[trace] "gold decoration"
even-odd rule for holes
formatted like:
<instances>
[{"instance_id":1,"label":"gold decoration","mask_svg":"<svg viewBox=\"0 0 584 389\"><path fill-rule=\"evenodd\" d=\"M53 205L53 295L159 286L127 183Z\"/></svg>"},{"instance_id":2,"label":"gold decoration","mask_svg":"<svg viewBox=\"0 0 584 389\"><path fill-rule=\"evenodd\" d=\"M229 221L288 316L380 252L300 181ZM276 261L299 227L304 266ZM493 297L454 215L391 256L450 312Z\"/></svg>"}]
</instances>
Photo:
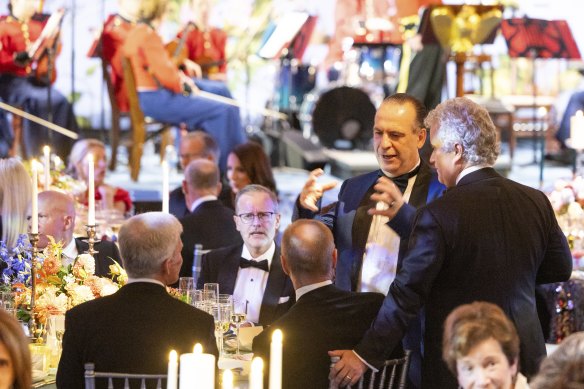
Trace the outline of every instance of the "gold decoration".
<instances>
[{"instance_id":1,"label":"gold decoration","mask_svg":"<svg viewBox=\"0 0 584 389\"><path fill-rule=\"evenodd\" d=\"M480 7L469 5L464 5L460 7L450 6L440 6L433 9L430 16L430 19L434 33L443 48L449 49L455 53L470 53L474 45L482 43L494 30L499 25L502 18L502 12L499 6L493 7L484 6ZM486 9L483 13L480 12L481 9Z\"/></svg>"}]
</instances>

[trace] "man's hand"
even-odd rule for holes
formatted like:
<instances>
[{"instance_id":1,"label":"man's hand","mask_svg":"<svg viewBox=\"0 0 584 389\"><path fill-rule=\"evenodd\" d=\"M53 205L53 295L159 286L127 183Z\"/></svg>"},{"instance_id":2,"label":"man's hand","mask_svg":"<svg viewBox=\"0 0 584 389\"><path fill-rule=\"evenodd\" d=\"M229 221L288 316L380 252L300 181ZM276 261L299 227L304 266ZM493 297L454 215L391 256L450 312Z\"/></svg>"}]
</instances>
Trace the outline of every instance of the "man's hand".
<instances>
[{"instance_id":1,"label":"man's hand","mask_svg":"<svg viewBox=\"0 0 584 389\"><path fill-rule=\"evenodd\" d=\"M385 177L380 177L374 187L376 193L371 195L371 199L377 202L381 201L387 205L386 209L369 208L368 212L371 215L377 215L386 216L391 220L398 212L405 202L402 194L399 188L389 179Z\"/></svg>"},{"instance_id":2,"label":"man's hand","mask_svg":"<svg viewBox=\"0 0 584 389\"><path fill-rule=\"evenodd\" d=\"M324 171L319 168L314 170L310 173L309 177L304 186L300 194L299 201L301 206L306 209L316 212L318 211L317 203L319 199L323 196L324 192L329 190L335 187L337 183L335 182L331 182L324 184L317 184L316 181L318 177L324 174Z\"/></svg>"},{"instance_id":3,"label":"man's hand","mask_svg":"<svg viewBox=\"0 0 584 389\"><path fill-rule=\"evenodd\" d=\"M333 387L342 387L355 384L367 370L367 366L362 362L352 350L336 350L328 352L329 356L334 357L340 357L341 359L333 366L331 368L329 376L329 380L333 382Z\"/></svg>"},{"instance_id":4,"label":"man's hand","mask_svg":"<svg viewBox=\"0 0 584 389\"><path fill-rule=\"evenodd\" d=\"M188 93L192 95L196 95L199 91L199 89L195 84L192 79L185 74L181 71L179 71L180 80L183 85L183 87Z\"/></svg>"}]
</instances>

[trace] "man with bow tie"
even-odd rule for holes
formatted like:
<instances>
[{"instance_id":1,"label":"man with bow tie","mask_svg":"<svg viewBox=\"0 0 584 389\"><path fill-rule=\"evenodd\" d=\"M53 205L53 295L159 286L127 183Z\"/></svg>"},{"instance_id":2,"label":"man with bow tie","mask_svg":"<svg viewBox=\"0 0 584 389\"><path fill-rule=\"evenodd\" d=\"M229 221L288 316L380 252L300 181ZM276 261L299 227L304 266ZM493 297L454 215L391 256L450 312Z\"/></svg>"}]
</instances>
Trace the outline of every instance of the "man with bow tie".
<instances>
[{"instance_id":1,"label":"man with bow tie","mask_svg":"<svg viewBox=\"0 0 584 389\"><path fill-rule=\"evenodd\" d=\"M338 252L338 260L335 284L341 289L355 291L371 291L386 294L401 264L401 258L407 247L407 240L416 209L440 196L445 188L438 180L434 171L420 158L419 151L426 139L426 129L422 126L427 110L416 98L399 92L385 99L376 113L373 132L374 149L380 169L347 180L343 183L336 203L321 209L320 199L323 192L335 186L330 184L319 184L315 181L323 172L319 169L312 172L299 197L293 218L316 218L324 222L332 230ZM390 222L387 217L370 214L375 209L381 209L388 206L375 196L384 196L382 182L392 186L391 179L402 191L405 204ZM418 387L420 374L420 346L421 330L418 322L418 329L414 324L404 339L403 348L412 350L411 381L409 387Z\"/></svg>"},{"instance_id":2,"label":"man with bow tie","mask_svg":"<svg viewBox=\"0 0 584 389\"><path fill-rule=\"evenodd\" d=\"M235 200L236 212L234 218L237 229L240 233L244 243L211 251L203 256L201 274L197 284L200 289L204 283L219 283L220 293L233 295L235 311L247 313L247 321L266 326L285 313L294 302L294 291L291 281L281 268L280 251L273 240L280 222L280 217L276 195L267 188L259 185L248 185L238 193Z\"/></svg>"},{"instance_id":3,"label":"man with bow tie","mask_svg":"<svg viewBox=\"0 0 584 389\"><path fill-rule=\"evenodd\" d=\"M88 243L82 238L74 238L73 234L75 226L75 220L76 216L74 199L70 195L55 191L42 191L38 196L39 241L38 246L41 249L46 247L49 243L48 236L52 236L55 242L59 242L63 245L62 258L62 265L67 266L73 263L77 256L84 253L88 250ZM95 264L95 276L106 277L109 275L109 266L114 264L113 259L120 265L121 259L119 251L115 243L108 241L100 241L94 247L98 252L94 254Z\"/></svg>"}]
</instances>

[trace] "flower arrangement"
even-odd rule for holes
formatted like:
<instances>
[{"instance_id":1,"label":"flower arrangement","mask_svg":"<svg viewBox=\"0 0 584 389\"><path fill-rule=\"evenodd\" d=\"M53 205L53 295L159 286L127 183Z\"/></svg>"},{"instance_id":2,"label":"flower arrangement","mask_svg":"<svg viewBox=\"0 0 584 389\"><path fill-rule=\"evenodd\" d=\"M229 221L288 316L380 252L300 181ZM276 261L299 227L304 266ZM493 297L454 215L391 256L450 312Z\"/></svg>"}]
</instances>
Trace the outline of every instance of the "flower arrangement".
<instances>
[{"instance_id":1,"label":"flower arrangement","mask_svg":"<svg viewBox=\"0 0 584 389\"><path fill-rule=\"evenodd\" d=\"M62 244L49 237L49 245L39 255L36 267L37 274L35 304L33 314L40 323L44 323L49 315L61 313L81 303L97 298L113 294L123 285L127 282L127 276L124 270L117 262L109 267L111 278L99 277L95 276L95 260L90 254L80 254L73 263L67 266L62 266ZM19 307L19 319L28 320L31 314L25 308L30 306L31 294L31 263L30 244L25 241L26 236L22 235L18 240L17 246L9 251L2 242L0 246L0 258L7 266L2 272L3 283L10 286L18 295L16 303Z\"/></svg>"},{"instance_id":2,"label":"flower arrangement","mask_svg":"<svg viewBox=\"0 0 584 389\"><path fill-rule=\"evenodd\" d=\"M566 215L576 217L584 216L584 211L582 211L582 207L584 204L584 178L577 176L572 181L558 180L554 185L554 189L547 195L557 215Z\"/></svg>"}]
</instances>

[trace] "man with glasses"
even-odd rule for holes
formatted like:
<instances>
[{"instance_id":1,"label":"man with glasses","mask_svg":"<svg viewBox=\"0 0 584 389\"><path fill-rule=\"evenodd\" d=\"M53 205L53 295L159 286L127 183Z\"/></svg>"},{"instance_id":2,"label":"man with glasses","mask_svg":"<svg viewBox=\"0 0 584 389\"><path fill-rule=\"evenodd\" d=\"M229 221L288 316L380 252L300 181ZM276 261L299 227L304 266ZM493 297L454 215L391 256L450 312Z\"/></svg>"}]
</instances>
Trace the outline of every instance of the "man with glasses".
<instances>
[{"instance_id":1,"label":"man with glasses","mask_svg":"<svg viewBox=\"0 0 584 389\"><path fill-rule=\"evenodd\" d=\"M68 195L57 191L45 191L38 194L38 204L39 238L38 247L42 249L48 245L49 241L48 236L52 236L55 242L59 242L63 245L62 258L62 265L67 266L73 263L77 256L84 253L88 250L88 244L85 240L73 237L76 216L74 199ZM108 276L110 265L114 264L113 259L121 264L119 251L117 247L113 242L107 241L100 241L94 247L98 252L94 254L95 264L95 276ZM30 224L30 208L28 220Z\"/></svg>"},{"instance_id":2,"label":"man with glasses","mask_svg":"<svg viewBox=\"0 0 584 389\"><path fill-rule=\"evenodd\" d=\"M220 154L220 150L218 145L213 137L204 131L194 131L184 134L181 138L179 149L180 167L185 171L190 162L196 159L206 159L218 165ZM170 192L169 199L169 212L180 219L190 214L191 212L186 200L183 186L179 186ZM221 190L218 197L224 204L230 204L230 193L228 185L224 185Z\"/></svg>"},{"instance_id":3,"label":"man with glasses","mask_svg":"<svg viewBox=\"0 0 584 389\"><path fill-rule=\"evenodd\" d=\"M236 311L245 312L249 322L268 325L287 311L294 301L294 289L288 276L283 272L280 260L280 250L273 241L280 222L280 217L276 195L268 189L259 185L248 185L237 194L235 201L236 210L235 223L244 243L212 251L203 256L201 275L198 281L198 287L202 288L204 283L219 283L220 293L233 295Z\"/></svg>"}]
</instances>

